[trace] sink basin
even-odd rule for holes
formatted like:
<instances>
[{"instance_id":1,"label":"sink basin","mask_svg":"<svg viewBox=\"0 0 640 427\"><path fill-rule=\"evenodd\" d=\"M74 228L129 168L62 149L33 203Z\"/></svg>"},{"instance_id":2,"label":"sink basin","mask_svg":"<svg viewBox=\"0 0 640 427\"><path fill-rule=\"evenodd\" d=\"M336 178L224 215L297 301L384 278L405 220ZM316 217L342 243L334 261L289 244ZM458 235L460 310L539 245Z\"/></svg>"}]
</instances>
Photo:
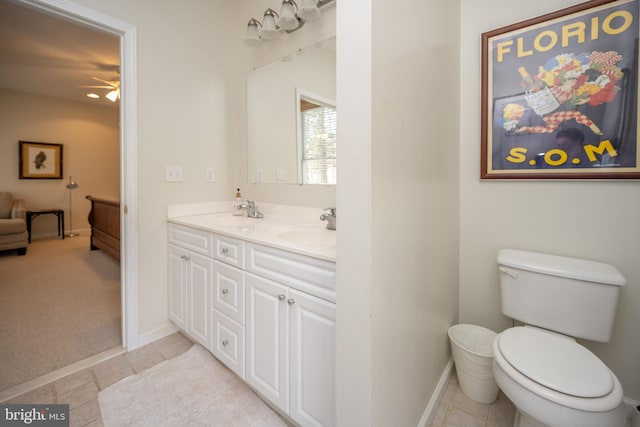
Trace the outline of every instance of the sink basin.
<instances>
[{"instance_id":1,"label":"sink basin","mask_svg":"<svg viewBox=\"0 0 640 427\"><path fill-rule=\"evenodd\" d=\"M211 215L206 217L205 221L209 224L213 225L230 226L239 226L252 225L256 223L256 219L249 218L242 216L237 216L230 214L220 214L218 215Z\"/></svg>"},{"instance_id":2,"label":"sink basin","mask_svg":"<svg viewBox=\"0 0 640 427\"><path fill-rule=\"evenodd\" d=\"M336 240L336 232L325 228L320 228L317 226L312 227L303 227L290 229L279 234L278 237L283 240L296 244L309 245L335 246Z\"/></svg>"}]
</instances>

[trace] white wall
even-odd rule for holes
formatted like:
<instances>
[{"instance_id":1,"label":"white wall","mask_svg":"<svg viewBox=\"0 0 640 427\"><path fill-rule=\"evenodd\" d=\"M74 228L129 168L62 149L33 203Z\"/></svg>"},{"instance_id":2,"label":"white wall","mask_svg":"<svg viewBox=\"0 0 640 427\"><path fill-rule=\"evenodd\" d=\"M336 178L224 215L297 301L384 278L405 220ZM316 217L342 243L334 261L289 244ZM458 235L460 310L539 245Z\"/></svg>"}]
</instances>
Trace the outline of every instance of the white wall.
<instances>
[{"instance_id":1,"label":"white wall","mask_svg":"<svg viewBox=\"0 0 640 427\"><path fill-rule=\"evenodd\" d=\"M418 2L411 0L373 1L372 67L372 238L372 337L374 426L417 425L450 356L447 329L457 320L458 276L458 127L459 90L458 63L458 3L445 0ZM420 28L419 37L414 28Z\"/></svg>"},{"instance_id":2,"label":"white wall","mask_svg":"<svg viewBox=\"0 0 640 427\"><path fill-rule=\"evenodd\" d=\"M244 28L237 28L232 18L235 3L224 1L193 0L178 2L160 2L117 0L77 0L78 3L133 25L137 28L138 74L138 206L139 210L138 239L139 333L144 335L167 325L166 214L168 204L230 199L235 195L235 186L229 184L230 142L229 126L233 119L229 114L228 66L237 48L233 40L241 42ZM164 183L164 165L182 165L184 181L180 183ZM215 167L216 179L215 183L206 183L206 167Z\"/></svg>"},{"instance_id":3,"label":"white wall","mask_svg":"<svg viewBox=\"0 0 640 427\"><path fill-rule=\"evenodd\" d=\"M74 232L88 232L89 226L87 219L91 203L85 199L86 195L115 200L119 200L119 140L118 109L17 92L0 88L0 173L1 191L11 191L15 197L24 198L26 209L63 209L65 213L65 229L69 231L69 190L65 187L71 174L78 183L80 188L73 190L72 207L73 211L72 222ZM63 179L19 179L18 158L20 140L27 141L63 144ZM32 239L57 235L56 216L44 214L32 222Z\"/></svg>"},{"instance_id":4,"label":"white wall","mask_svg":"<svg viewBox=\"0 0 640 427\"><path fill-rule=\"evenodd\" d=\"M640 184L636 182L615 181L607 182L483 182L479 181L480 155L480 47L481 33L576 4L582 0L541 0L533 2L498 0L485 1L461 0L461 39L460 62L461 67L460 164L461 219L460 224L460 322L475 323L499 331L511 325L511 321L500 313L496 252L501 248L517 248L591 259L614 264L629 281L622 291L612 341L604 344L584 343L613 370L623 385L625 396L640 400L640 376L638 372L640 356L640 341L638 333L640 314L637 305L640 300L640 265L637 260L640 249L640 230L637 213L640 209Z\"/></svg>"},{"instance_id":5,"label":"white wall","mask_svg":"<svg viewBox=\"0 0 640 427\"><path fill-rule=\"evenodd\" d=\"M340 2L338 6L338 132L340 140L349 142L338 147L338 204L339 210L338 261L338 421L340 425L405 426L418 425L450 355L446 329L457 319L458 265L458 36L458 4L450 1L419 2L404 0L399 2L373 1L370 6ZM415 27L420 27L420 37L416 37Z\"/></svg>"}]
</instances>

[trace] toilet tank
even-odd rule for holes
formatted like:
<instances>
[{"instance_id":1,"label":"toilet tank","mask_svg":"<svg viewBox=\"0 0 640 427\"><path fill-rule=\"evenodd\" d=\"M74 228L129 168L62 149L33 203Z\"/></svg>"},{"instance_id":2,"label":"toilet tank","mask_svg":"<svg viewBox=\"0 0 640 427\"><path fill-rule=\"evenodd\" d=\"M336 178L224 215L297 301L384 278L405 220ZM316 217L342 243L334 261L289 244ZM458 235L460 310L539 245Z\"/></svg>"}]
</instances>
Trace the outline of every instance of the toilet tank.
<instances>
[{"instance_id":1,"label":"toilet tank","mask_svg":"<svg viewBox=\"0 0 640 427\"><path fill-rule=\"evenodd\" d=\"M611 336L620 288L625 284L626 280L616 268L608 264L586 260L512 249L501 249L498 254L497 260L499 265L502 313L524 323L559 332L573 337L602 342L608 342Z\"/></svg>"}]
</instances>

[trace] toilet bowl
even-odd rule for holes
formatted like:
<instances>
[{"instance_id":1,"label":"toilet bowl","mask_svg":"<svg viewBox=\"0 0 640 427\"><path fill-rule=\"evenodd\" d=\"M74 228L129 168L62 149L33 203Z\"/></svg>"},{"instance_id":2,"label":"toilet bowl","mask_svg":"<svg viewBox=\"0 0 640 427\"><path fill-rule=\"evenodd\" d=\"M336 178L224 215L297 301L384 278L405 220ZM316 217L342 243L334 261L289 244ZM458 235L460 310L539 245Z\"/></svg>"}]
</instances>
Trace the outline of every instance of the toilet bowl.
<instances>
[{"instance_id":1,"label":"toilet bowl","mask_svg":"<svg viewBox=\"0 0 640 427\"><path fill-rule=\"evenodd\" d=\"M555 427L624 427L626 422L622 386L614 374L594 354L571 338L561 334L534 327L525 326L507 329L496 337L493 344L494 361L493 372L497 384L514 404L518 410L515 426L528 427L548 426Z\"/></svg>"}]
</instances>

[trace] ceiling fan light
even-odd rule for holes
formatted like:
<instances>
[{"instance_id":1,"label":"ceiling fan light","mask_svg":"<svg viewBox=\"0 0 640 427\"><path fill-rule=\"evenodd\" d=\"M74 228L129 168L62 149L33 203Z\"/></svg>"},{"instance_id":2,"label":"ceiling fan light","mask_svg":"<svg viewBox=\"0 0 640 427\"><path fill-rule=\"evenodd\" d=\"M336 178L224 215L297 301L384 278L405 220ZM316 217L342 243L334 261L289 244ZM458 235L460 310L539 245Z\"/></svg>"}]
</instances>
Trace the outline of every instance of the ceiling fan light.
<instances>
[{"instance_id":1,"label":"ceiling fan light","mask_svg":"<svg viewBox=\"0 0 640 427\"><path fill-rule=\"evenodd\" d=\"M104 96L112 102L116 102L116 101L119 97L119 90L112 90Z\"/></svg>"},{"instance_id":2,"label":"ceiling fan light","mask_svg":"<svg viewBox=\"0 0 640 427\"><path fill-rule=\"evenodd\" d=\"M296 17L294 7L295 3L291 0L283 0L281 10L280 16L278 20L278 26L285 30L291 30L296 29L299 25L297 15Z\"/></svg>"},{"instance_id":3,"label":"ceiling fan light","mask_svg":"<svg viewBox=\"0 0 640 427\"><path fill-rule=\"evenodd\" d=\"M262 23L262 28L260 33L263 39L272 40L277 39L280 34L276 25L275 21L275 17L278 16L276 12L269 8L265 12Z\"/></svg>"},{"instance_id":4,"label":"ceiling fan light","mask_svg":"<svg viewBox=\"0 0 640 427\"><path fill-rule=\"evenodd\" d=\"M299 8L298 15L303 19L310 22L315 21L319 19L321 15L321 13L317 5L316 0L302 0L301 5Z\"/></svg>"}]
</instances>

